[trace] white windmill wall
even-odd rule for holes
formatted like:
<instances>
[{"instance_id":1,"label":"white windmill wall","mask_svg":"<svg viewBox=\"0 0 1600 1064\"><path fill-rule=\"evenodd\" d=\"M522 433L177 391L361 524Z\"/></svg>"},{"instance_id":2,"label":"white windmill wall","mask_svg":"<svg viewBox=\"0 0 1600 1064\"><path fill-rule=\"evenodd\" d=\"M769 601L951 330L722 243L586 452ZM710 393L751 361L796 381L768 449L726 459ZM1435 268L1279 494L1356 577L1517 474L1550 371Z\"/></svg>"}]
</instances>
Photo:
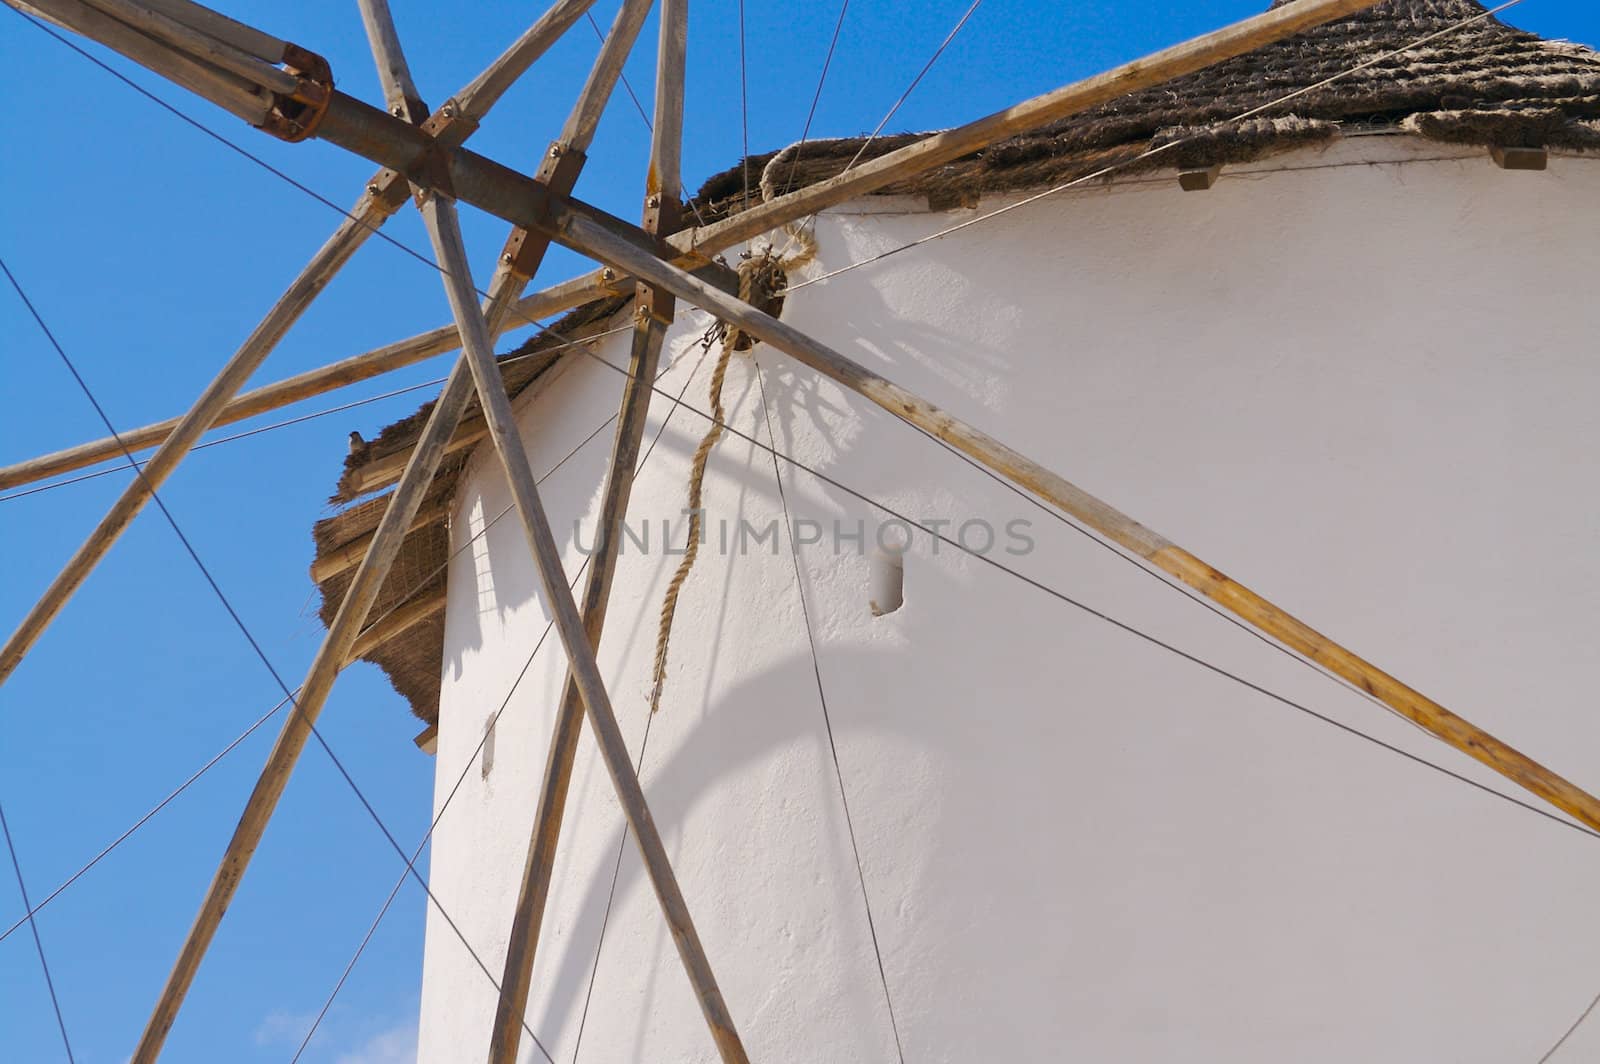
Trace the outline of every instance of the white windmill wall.
<instances>
[{"instance_id":1,"label":"white windmill wall","mask_svg":"<svg viewBox=\"0 0 1600 1064\"><path fill-rule=\"evenodd\" d=\"M1534 1062L1600 987L1600 843L1296 712L920 535L907 556L903 609L870 615L868 560L831 533L883 515L794 466L781 469L791 515L824 523L824 541L804 546L798 586L787 544L722 552L718 521L763 525L783 515L769 455L731 436L713 454L705 492L713 533L679 605L668 684L643 757L643 780L712 962L754 1060L882 1063L897 1058L801 614L803 592L905 1061ZM1599 353L1600 163L1557 157L1546 174L1499 172L1482 153L1371 136L1230 173L1209 193L1181 193L1169 175L1061 195L793 295L784 317L1056 469L1588 788L1600 788L1600 649ZM778 449L917 519L986 520L1001 531L994 559L1218 666L1503 792L1511 785L1221 619L1042 513L877 409L764 348L734 362L725 387L731 425L767 440L754 364L762 366ZM558 1061L708 1061L714 1053L630 842L617 865L621 817L588 739L581 750L527 1020ZM540 649L499 724L492 772L471 765L438 830L431 863L432 887L498 978L562 673L555 636ZM515 516L460 553L451 569L436 801L442 803L546 625ZM677 558L660 552L663 518L680 544L688 459L706 423L679 409L639 476L630 518L651 523L650 553L626 550L600 655L626 735L639 754L660 595ZM494 1009L495 991L436 913L429 914L420 1061L478 1059ZM621 377L584 361L520 412L535 470L549 469L614 412ZM876 200L823 216L816 274L968 217ZM543 491L575 574L574 518L594 519L609 426L549 478ZM493 457L480 452L459 493L452 534L459 547L510 504ZM704 409L707 378L691 313L671 333L662 386ZM1600 1021L1578 1033L1557 1061L1600 1059ZM1029 553L1006 553L1011 520L1028 520ZM624 364L625 335L597 349Z\"/></svg>"}]
</instances>

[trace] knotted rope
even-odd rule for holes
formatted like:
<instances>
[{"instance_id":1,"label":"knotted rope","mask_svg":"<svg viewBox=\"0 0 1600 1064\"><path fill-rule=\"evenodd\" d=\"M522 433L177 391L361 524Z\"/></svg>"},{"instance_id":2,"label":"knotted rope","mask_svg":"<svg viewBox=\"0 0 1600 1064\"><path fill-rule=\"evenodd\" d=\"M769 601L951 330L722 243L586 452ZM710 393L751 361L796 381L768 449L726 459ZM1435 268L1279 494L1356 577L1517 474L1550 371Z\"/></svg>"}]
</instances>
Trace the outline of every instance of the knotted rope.
<instances>
[{"instance_id":1,"label":"knotted rope","mask_svg":"<svg viewBox=\"0 0 1600 1064\"><path fill-rule=\"evenodd\" d=\"M688 485L688 539L684 554L666 590L660 614L650 697L650 712L657 712L664 685L674 618L680 592L698 556L703 530L702 498L705 472L711 451L723 434L725 415L722 392L732 352L750 350L756 340L727 322L717 321L707 331L700 341L705 351L720 341L721 349L711 377L709 393L712 421L694 453ZM815 258L815 242L805 230L785 228L791 238L780 253L770 247L757 254L746 253L738 267L740 300L776 315L781 306L789 269L797 269ZM785 253L798 243L800 250L790 256Z\"/></svg>"}]
</instances>

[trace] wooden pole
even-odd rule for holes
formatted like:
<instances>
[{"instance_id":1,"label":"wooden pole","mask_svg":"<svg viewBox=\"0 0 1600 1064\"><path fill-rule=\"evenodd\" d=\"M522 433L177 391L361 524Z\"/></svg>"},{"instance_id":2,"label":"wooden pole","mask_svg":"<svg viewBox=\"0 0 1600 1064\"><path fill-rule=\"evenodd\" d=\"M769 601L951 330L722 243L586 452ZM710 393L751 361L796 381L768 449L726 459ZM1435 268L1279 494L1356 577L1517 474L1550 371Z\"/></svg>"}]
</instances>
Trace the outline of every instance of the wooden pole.
<instances>
[{"instance_id":1,"label":"wooden pole","mask_svg":"<svg viewBox=\"0 0 1600 1064\"><path fill-rule=\"evenodd\" d=\"M275 64L282 62L286 53L286 42L245 25L235 20L189 0L143 0L143 7L163 13L170 18L248 54Z\"/></svg>"},{"instance_id":2,"label":"wooden pole","mask_svg":"<svg viewBox=\"0 0 1600 1064\"><path fill-rule=\"evenodd\" d=\"M1600 830L1600 800L1376 667L1138 522L1005 445L795 329L714 288L670 264L654 258L587 218L569 213L562 223L563 239L603 261L667 289L762 340L903 419L927 431L1081 521L1101 535L1200 591L1258 630L1369 693L1448 744L1465 753L1592 828Z\"/></svg>"},{"instance_id":3,"label":"wooden pole","mask_svg":"<svg viewBox=\"0 0 1600 1064\"><path fill-rule=\"evenodd\" d=\"M570 189L584 163L600 119L620 77L624 65L651 6L650 0L632 0L622 5L558 138L549 147L539 172L555 187ZM491 282L487 317L491 333L497 335L520 315L513 301L536 271L548 247L548 236L518 225L507 240ZM571 179L562 182L562 174L569 174Z\"/></svg>"},{"instance_id":4,"label":"wooden pole","mask_svg":"<svg viewBox=\"0 0 1600 1064\"><path fill-rule=\"evenodd\" d=\"M254 372L263 359L326 284L351 257L380 218L385 205L370 198L357 210L356 218L342 223L183 417L137 476L128 484L116 502L62 570L0 650L0 683L10 676L52 620L212 422L223 405Z\"/></svg>"},{"instance_id":5,"label":"wooden pole","mask_svg":"<svg viewBox=\"0 0 1600 1064\"><path fill-rule=\"evenodd\" d=\"M488 1064L515 1064L584 714L584 703L575 671L569 669L547 756L506 953L500 993L488 1051ZM598 651L620 548L620 533L627 510L664 336L673 314L672 296L641 284L636 295L636 319L627 378L614 437L595 545L581 603L587 645ZM643 229L652 234L674 227L681 193L681 155L687 11L686 0L663 0L652 141Z\"/></svg>"},{"instance_id":6,"label":"wooden pole","mask_svg":"<svg viewBox=\"0 0 1600 1064\"><path fill-rule=\"evenodd\" d=\"M488 330L477 304L452 203L432 194L421 207L441 264L454 315L462 329L465 356L473 370L477 393L533 551L546 603L581 692L596 741L687 974L720 1055L727 1064L743 1064L748 1060L713 974L636 775L577 608L562 571L560 553L545 514L490 345Z\"/></svg>"},{"instance_id":7,"label":"wooden pole","mask_svg":"<svg viewBox=\"0 0 1600 1064\"><path fill-rule=\"evenodd\" d=\"M1299 0L1024 102L958 128L935 134L856 166L836 178L800 189L710 225L684 230L666 239L681 255L673 261L681 265L702 261L745 241L852 198L865 195L981 149L1001 139L1057 121L1131 92L1142 90L1374 5L1378 0ZM586 290L597 299L606 279L598 269L572 281L574 296Z\"/></svg>"},{"instance_id":8,"label":"wooden pole","mask_svg":"<svg viewBox=\"0 0 1600 1064\"><path fill-rule=\"evenodd\" d=\"M236 75L198 61L104 13L78 0L7 0L26 13L39 15L110 47L150 70L209 100L250 124L260 126L271 109L271 98L255 85Z\"/></svg>"},{"instance_id":9,"label":"wooden pole","mask_svg":"<svg viewBox=\"0 0 1600 1064\"><path fill-rule=\"evenodd\" d=\"M833 178L781 196L709 226L679 234L672 242L682 251L695 250L708 255L821 210L916 175L1017 134L1035 129L1141 89L1149 88L1374 5L1378 0L1298 0L1026 101L954 129L936 133L903 148L866 161Z\"/></svg>"},{"instance_id":10,"label":"wooden pole","mask_svg":"<svg viewBox=\"0 0 1600 1064\"><path fill-rule=\"evenodd\" d=\"M129 485L0 650L0 685L11 675L46 628L160 486L307 307L362 244L403 203L407 188L404 176L386 171L375 176L362 200L308 264L184 416L177 422L141 473ZM496 69L533 61L522 53L547 49L555 39L547 34L535 37L531 32L495 62ZM123 24L85 8L87 14L111 24L107 32L127 30ZM564 0L560 8L578 7L567 24L584 10L581 0ZM464 117L455 107L441 108L441 118L448 120ZM476 125L474 118L469 124L456 123L463 139ZM491 102L499 96L479 94L478 100ZM149 39L134 33L141 42Z\"/></svg>"},{"instance_id":11,"label":"wooden pole","mask_svg":"<svg viewBox=\"0 0 1600 1064\"><path fill-rule=\"evenodd\" d=\"M460 348L459 332L452 323L238 395L223 406L212 427L231 424L408 366ZM0 468L0 491L122 457L124 447L133 452L161 444L182 419L173 418L122 432L119 439L107 437ZM502 333L603 296L620 294L633 279L619 278L597 293L585 281L576 289L570 281L510 302L511 309L500 324ZM388 482L399 476L398 468Z\"/></svg>"},{"instance_id":12,"label":"wooden pole","mask_svg":"<svg viewBox=\"0 0 1600 1064\"><path fill-rule=\"evenodd\" d=\"M446 444L472 394L471 374L459 360L432 412L399 485L392 494L365 557L357 569L248 801L130 1063L154 1064L204 956L259 843L343 664L350 658L362 628L434 477Z\"/></svg>"},{"instance_id":13,"label":"wooden pole","mask_svg":"<svg viewBox=\"0 0 1600 1064\"><path fill-rule=\"evenodd\" d=\"M728 220L665 238L680 265L704 264L711 255L850 197L862 195L953 159L1015 132L1060 119L1124 93L1139 90L1370 6L1376 0L1301 0L1028 101L968 125L933 136L853 168L847 175L785 195ZM526 56L543 48L587 6L580 0L562 0L501 59L455 99L460 122L438 131L433 140L404 123L384 128L370 110L337 92L320 135L395 170L412 170L437 147L460 143L446 132L475 122L485 101L493 101L530 60ZM534 182L467 152L454 152L444 167L460 198L531 230L547 230L554 204ZM547 316L614 292L620 280L597 270L552 289L537 310ZM70 468L48 459L4 471L8 478L40 476ZM506 303L493 306L490 325L496 328L513 314ZM92 446L101 457L116 454L104 441ZM517 311L531 318L536 314L524 305ZM162 429L151 426L151 443Z\"/></svg>"},{"instance_id":14,"label":"wooden pole","mask_svg":"<svg viewBox=\"0 0 1600 1064\"><path fill-rule=\"evenodd\" d=\"M203 30L175 19L145 4L126 0L85 0L89 5L184 54L190 58L234 74L249 82L274 92L293 93L298 89L298 79L276 65L216 38Z\"/></svg>"},{"instance_id":15,"label":"wooden pole","mask_svg":"<svg viewBox=\"0 0 1600 1064\"><path fill-rule=\"evenodd\" d=\"M450 375L367 550L309 670L293 710L285 722L247 804L129 1064L154 1064L183 1000L296 765L340 669L349 658L366 619L430 487L447 444L473 393L472 372L461 358Z\"/></svg>"},{"instance_id":16,"label":"wooden pole","mask_svg":"<svg viewBox=\"0 0 1600 1064\"><path fill-rule=\"evenodd\" d=\"M662 910L719 1052L728 1064L743 1064L747 1059L707 959L640 786L575 603L568 588L559 553L494 355L489 325L478 301L453 201L435 192L421 191L419 206L432 242L454 318L463 339L463 360L469 365L492 442L504 468L533 553L543 592L595 731L599 747L628 822L633 829ZM382 74L397 71L388 95L402 95L409 78L394 34L386 0L359 0ZM514 1061L522 1023L519 1009L508 1060ZM576 110L584 110L587 92Z\"/></svg>"},{"instance_id":17,"label":"wooden pole","mask_svg":"<svg viewBox=\"0 0 1600 1064\"><path fill-rule=\"evenodd\" d=\"M868 162L830 180L784 196L698 231L681 233L665 242L670 257L703 262L714 252L832 205L916 174L1021 131L1043 125L1136 90L1149 87L1373 5L1378 0L1298 0L1204 36L1026 102L957 129L938 134ZM614 223L615 232L653 249L662 243L588 205L540 187L535 181L471 152L456 147L439 129L420 130L335 90L329 96L314 135L405 174L424 187L446 186L453 197L528 229L551 232L560 213L577 212Z\"/></svg>"}]
</instances>

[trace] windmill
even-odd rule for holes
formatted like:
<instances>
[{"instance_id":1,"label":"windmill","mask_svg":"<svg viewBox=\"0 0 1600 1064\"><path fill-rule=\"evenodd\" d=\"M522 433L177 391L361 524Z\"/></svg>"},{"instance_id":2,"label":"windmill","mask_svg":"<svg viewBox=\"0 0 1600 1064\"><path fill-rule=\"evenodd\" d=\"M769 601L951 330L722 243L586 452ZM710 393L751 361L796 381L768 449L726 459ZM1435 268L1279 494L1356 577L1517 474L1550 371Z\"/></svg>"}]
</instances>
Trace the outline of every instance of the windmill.
<instances>
[{"instance_id":1,"label":"windmill","mask_svg":"<svg viewBox=\"0 0 1600 1064\"><path fill-rule=\"evenodd\" d=\"M706 1026L722 1060L747 1060L745 1042L654 819L596 654L624 544L627 514L665 344L684 304L700 308L722 324L721 359L753 340L901 420L1070 520L1166 581L1185 586L1282 647L1346 682L1590 829L1600 829L1600 802L1577 786L1291 615L1200 558L992 434L785 319L801 287L847 271L823 258L814 277L773 279L773 267L808 268L805 226L821 212L937 174L958 205L966 202L958 174L965 160L1041 129L1373 8L1372 0L1301 0L944 133L842 148L844 166L757 199L747 186L704 219L684 209L680 170L686 6L664 2L650 167L638 226L598 210L572 195L597 121L651 5L626 2L566 123L533 175L519 174L462 146L495 101L588 6L574 0L557 4L482 75L430 114L420 99L383 0L360 5L386 92L383 111L339 92L317 53L180 0L37 0L27 6L56 23L102 42L283 140L324 139L380 165L361 201L183 419L25 464L29 478L158 441L156 454L0 652L0 678L7 675L206 428L460 346L464 354L417 430L384 454L390 474L376 472L368 443L352 438L352 473L369 476L351 498L394 482L393 490L328 531L314 573L329 595L328 630L134 1057L153 1061L342 667L438 620L448 596L411 602L388 591L394 560L460 506L440 490L439 469L482 440L490 444L571 671L555 713L502 970L494 979L496 1008L489 1059L515 1061L528 1030L528 1004L578 745L586 720ZM289 326L363 241L412 198L427 226L456 325L244 396L238 392ZM582 593L575 597L524 437L528 430L507 392L554 379L550 366L603 334L627 338L627 370ZM1243 124L1285 102L1486 19L1477 5L1455 4L1451 16L1378 54L1353 54L1348 64L1224 118L1228 137L1247 142ZM1044 188L1047 194L1171 153L1184 191L1209 192L1230 164L1193 154L1203 130L1140 146ZM459 200L514 225L485 293L476 290L454 210ZM586 307L575 335L496 361L492 341L511 326ZM1504 136L1505 123L1484 135L1500 169L1540 169L1562 134L1581 139L1582 122L1532 143ZM524 296L552 241L600 262L591 274ZM1462 130L1484 121L1474 108L1437 107L1425 117L1442 142L1471 143ZM1326 119L1254 129L1260 143L1327 136ZM801 164L798 155L766 161L778 173ZM625 328L606 328L624 303L633 315ZM658 652L653 695L670 679ZM1261 145L1228 142L1244 161ZM718 257L740 247L753 253L733 264Z\"/></svg>"}]
</instances>

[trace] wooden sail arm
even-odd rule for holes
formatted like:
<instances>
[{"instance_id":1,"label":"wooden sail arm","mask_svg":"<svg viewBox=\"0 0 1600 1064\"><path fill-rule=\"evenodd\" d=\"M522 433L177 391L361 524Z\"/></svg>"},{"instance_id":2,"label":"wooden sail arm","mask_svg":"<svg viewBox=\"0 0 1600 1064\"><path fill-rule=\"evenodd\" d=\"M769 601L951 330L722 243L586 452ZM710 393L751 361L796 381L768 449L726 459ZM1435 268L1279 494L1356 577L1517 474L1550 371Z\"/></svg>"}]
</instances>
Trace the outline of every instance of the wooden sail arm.
<instances>
[{"instance_id":1,"label":"wooden sail arm","mask_svg":"<svg viewBox=\"0 0 1600 1064\"><path fill-rule=\"evenodd\" d=\"M667 262L652 258L583 216L569 214L563 222L563 238L586 253L661 286L760 339L902 419L926 431L1091 528L1106 539L1147 560L1197 590L1261 632L1367 692L1446 743L1477 760L1590 827L1600 831L1600 800L1324 635L1120 511L1020 453L792 327L706 285Z\"/></svg>"}]
</instances>

